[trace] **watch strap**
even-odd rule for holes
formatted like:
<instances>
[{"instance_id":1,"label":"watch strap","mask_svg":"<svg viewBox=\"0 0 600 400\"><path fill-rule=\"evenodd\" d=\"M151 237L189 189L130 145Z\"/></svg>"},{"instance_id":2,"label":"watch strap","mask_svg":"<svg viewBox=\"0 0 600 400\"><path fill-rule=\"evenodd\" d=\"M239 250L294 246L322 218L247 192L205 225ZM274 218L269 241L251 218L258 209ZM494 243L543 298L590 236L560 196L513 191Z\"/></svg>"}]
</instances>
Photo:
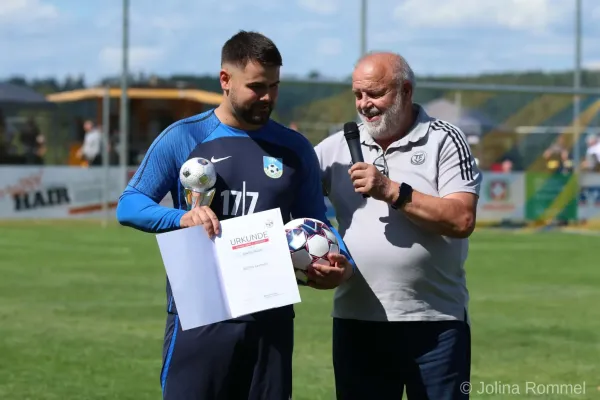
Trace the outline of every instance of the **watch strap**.
<instances>
[{"instance_id":1,"label":"watch strap","mask_svg":"<svg viewBox=\"0 0 600 400\"><path fill-rule=\"evenodd\" d=\"M397 200L390 206L394 209L398 209L403 207L410 200L412 193L413 189L409 184L402 182L399 187L399 194Z\"/></svg>"}]
</instances>

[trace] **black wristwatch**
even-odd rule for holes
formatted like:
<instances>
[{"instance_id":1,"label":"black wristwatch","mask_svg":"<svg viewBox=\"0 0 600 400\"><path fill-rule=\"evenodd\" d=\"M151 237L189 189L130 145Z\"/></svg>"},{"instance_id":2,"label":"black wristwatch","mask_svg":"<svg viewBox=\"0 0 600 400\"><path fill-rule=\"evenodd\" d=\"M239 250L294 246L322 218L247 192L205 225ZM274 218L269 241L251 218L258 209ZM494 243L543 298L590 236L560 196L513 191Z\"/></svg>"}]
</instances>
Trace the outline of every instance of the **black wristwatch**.
<instances>
[{"instance_id":1,"label":"black wristwatch","mask_svg":"<svg viewBox=\"0 0 600 400\"><path fill-rule=\"evenodd\" d=\"M411 201L412 197L413 188L409 184L402 182L399 188L399 194L398 199L390 206L394 209L400 209L407 203Z\"/></svg>"}]
</instances>

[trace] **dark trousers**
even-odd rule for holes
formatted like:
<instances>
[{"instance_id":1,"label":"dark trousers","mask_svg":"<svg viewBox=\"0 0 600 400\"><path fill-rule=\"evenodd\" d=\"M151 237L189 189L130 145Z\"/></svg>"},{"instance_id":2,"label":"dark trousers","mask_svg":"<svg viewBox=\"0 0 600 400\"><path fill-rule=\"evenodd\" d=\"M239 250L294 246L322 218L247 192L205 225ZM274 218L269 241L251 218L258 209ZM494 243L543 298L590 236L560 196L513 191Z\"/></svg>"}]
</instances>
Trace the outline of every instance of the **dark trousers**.
<instances>
[{"instance_id":1,"label":"dark trousers","mask_svg":"<svg viewBox=\"0 0 600 400\"><path fill-rule=\"evenodd\" d=\"M182 331L177 315L169 314L165 334L161 380L164 400L290 400L292 390L293 319L258 321L227 321L189 330Z\"/></svg>"},{"instance_id":2,"label":"dark trousers","mask_svg":"<svg viewBox=\"0 0 600 400\"><path fill-rule=\"evenodd\" d=\"M471 348L470 329L466 322L458 321L373 322L341 319L333 319L333 358L337 400L401 400L405 388L409 400L461 400L469 398L468 394L462 392L468 387L461 383L470 381Z\"/></svg>"}]
</instances>

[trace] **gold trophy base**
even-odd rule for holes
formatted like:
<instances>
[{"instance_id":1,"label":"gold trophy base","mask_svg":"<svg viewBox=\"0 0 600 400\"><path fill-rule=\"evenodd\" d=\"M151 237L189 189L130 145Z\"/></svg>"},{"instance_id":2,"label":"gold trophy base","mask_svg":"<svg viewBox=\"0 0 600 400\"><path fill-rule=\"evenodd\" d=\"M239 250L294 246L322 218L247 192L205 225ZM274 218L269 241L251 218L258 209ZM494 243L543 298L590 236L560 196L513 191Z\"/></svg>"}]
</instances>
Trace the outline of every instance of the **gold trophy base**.
<instances>
[{"instance_id":1,"label":"gold trophy base","mask_svg":"<svg viewBox=\"0 0 600 400\"><path fill-rule=\"evenodd\" d=\"M194 208L205 206L210 206L214 197L215 192L214 188L207 191L202 192L191 189L185 188L185 199L187 206L188 211Z\"/></svg>"}]
</instances>

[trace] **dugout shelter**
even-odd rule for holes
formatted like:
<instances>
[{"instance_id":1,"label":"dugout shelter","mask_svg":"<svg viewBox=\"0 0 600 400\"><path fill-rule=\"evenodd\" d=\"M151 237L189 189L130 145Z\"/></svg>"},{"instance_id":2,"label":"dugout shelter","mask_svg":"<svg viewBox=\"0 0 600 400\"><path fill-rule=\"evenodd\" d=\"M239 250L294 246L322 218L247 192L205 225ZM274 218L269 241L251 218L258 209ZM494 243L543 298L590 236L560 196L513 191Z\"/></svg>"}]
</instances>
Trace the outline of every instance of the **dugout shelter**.
<instances>
[{"instance_id":1,"label":"dugout shelter","mask_svg":"<svg viewBox=\"0 0 600 400\"><path fill-rule=\"evenodd\" d=\"M222 98L222 94L191 88L180 88L130 87L127 92L129 100L129 165L137 165L152 142L167 126L176 121L202 112L219 104ZM93 120L98 126L102 125L104 106L108 101L110 111L109 131L111 135L111 139L118 143L119 133L119 120L121 88L113 88L97 87L53 93L47 96L47 100L60 106L63 122L68 128L69 165L81 165L82 161L76 155L82 143L84 134L83 126L84 120Z\"/></svg>"}]
</instances>

